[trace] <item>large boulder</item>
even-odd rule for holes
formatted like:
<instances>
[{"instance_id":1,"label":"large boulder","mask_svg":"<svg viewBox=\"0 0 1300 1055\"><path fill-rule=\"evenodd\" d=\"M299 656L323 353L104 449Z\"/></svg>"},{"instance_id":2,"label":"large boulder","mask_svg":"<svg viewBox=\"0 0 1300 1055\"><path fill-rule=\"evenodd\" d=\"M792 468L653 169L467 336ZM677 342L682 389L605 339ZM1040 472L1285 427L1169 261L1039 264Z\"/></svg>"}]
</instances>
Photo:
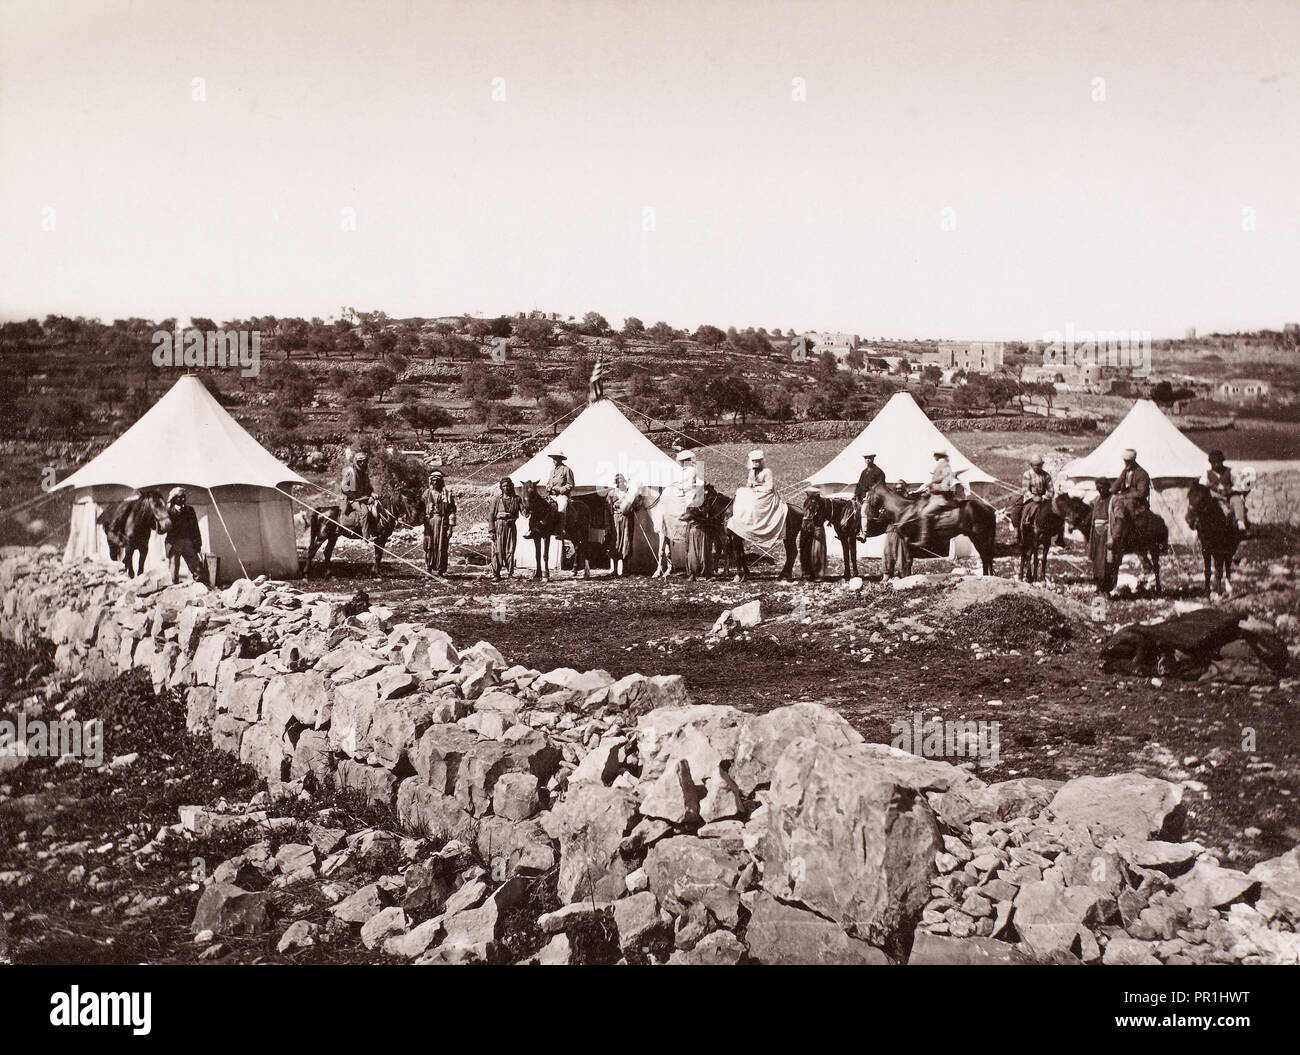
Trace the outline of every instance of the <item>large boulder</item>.
<instances>
[{"instance_id":1,"label":"large boulder","mask_svg":"<svg viewBox=\"0 0 1300 1055\"><path fill-rule=\"evenodd\" d=\"M863 941L850 937L836 924L800 907L782 903L766 893L760 893L754 903L746 932L746 942L751 958L761 963L794 965L813 964L888 964L890 960L882 951Z\"/></svg>"},{"instance_id":2,"label":"large boulder","mask_svg":"<svg viewBox=\"0 0 1300 1055\"><path fill-rule=\"evenodd\" d=\"M897 781L897 765L881 764L880 756L861 745L836 750L810 737L793 740L775 764L768 799L768 823L759 847L764 864L763 887L781 900L800 903L841 925L850 934L886 949L895 949L917 920L929 899L935 854L942 846L935 817L920 790Z\"/></svg>"},{"instance_id":3,"label":"large boulder","mask_svg":"<svg viewBox=\"0 0 1300 1055\"><path fill-rule=\"evenodd\" d=\"M619 855L619 848L635 814L635 804L630 792L594 783L583 783L571 787L561 802L545 816L546 831L560 843L560 865L558 881L558 894L561 902L567 904L581 899L614 900L626 892L627 862Z\"/></svg>"},{"instance_id":4,"label":"large boulder","mask_svg":"<svg viewBox=\"0 0 1300 1055\"><path fill-rule=\"evenodd\" d=\"M430 700L416 696L384 700L378 702L372 716L370 735L373 753L380 764L392 770L409 761L419 739L434 722L436 707Z\"/></svg>"},{"instance_id":5,"label":"large boulder","mask_svg":"<svg viewBox=\"0 0 1300 1055\"><path fill-rule=\"evenodd\" d=\"M398 698L412 691L417 685L416 678L399 667L390 667L358 680L335 685L334 702L330 726L330 742L332 750L354 757L365 758L372 749L371 727L380 701Z\"/></svg>"},{"instance_id":6,"label":"large boulder","mask_svg":"<svg viewBox=\"0 0 1300 1055\"><path fill-rule=\"evenodd\" d=\"M453 796L444 794L427 784L416 775L401 782L397 792L396 809L399 821L405 829L422 833L435 840L445 841L454 838L472 841L475 829L474 819Z\"/></svg>"},{"instance_id":7,"label":"large boulder","mask_svg":"<svg viewBox=\"0 0 1300 1055\"><path fill-rule=\"evenodd\" d=\"M424 731L409 758L416 772L433 788L442 794L451 794L455 790L461 762L465 755L480 739L476 734L455 724L434 724Z\"/></svg>"},{"instance_id":8,"label":"large boulder","mask_svg":"<svg viewBox=\"0 0 1300 1055\"><path fill-rule=\"evenodd\" d=\"M267 921L267 907L272 894L268 891L251 892L229 883L214 881L207 886L200 898L191 927L194 932L210 931L215 935L257 935L265 929Z\"/></svg>"},{"instance_id":9,"label":"large boulder","mask_svg":"<svg viewBox=\"0 0 1300 1055\"><path fill-rule=\"evenodd\" d=\"M455 669L461 661L449 635L436 629L424 628L402 648L402 658L406 669L422 678L435 677L441 673Z\"/></svg>"},{"instance_id":10,"label":"large boulder","mask_svg":"<svg viewBox=\"0 0 1300 1055\"><path fill-rule=\"evenodd\" d=\"M746 719L739 732L730 776L746 795L752 794L756 787L770 782L772 770L789 743L798 738L811 738L832 748L861 743L863 739L842 716L820 704L804 702L783 707Z\"/></svg>"},{"instance_id":11,"label":"large boulder","mask_svg":"<svg viewBox=\"0 0 1300 1055\"><path fill-rule=\"evenodd\" d=\"M1107 922L1117 911L1117 906L1102 890L1082 885L1067 886L1060 872L1052 869L1040 880L1032 881L1021 886L1014 900L1015 924L1023 945L1038 959L1051 962L1071 951L1081 930Z\"/></svg>"},{"instance_id":12,"label":"large boulder","mask_svg":"<svg viewBox=\"0 0 1300 1055\"><path fill-rule=\"evenodd\" d=\"M1269 915L1284 914L1294 921L1300 923L1300 846L1282 855L1259 863L1251 869L1250 876L1261 884L1261 893L1257 906L1262 912L1271 909Z\"/></svg>"},{"instance_id":13,"label":"large boulder","mask_svg":"<svg viewBox=\"0 0 1300 1055\"><path fill-rule=\"evenodd\" d=\"M934 965L1020 965L1029 964L1034 961L1013 945L993 938L983 937L957 938L923 932L919 932L916 936L907 964Z\"/></svg>"},{"instance_id":14,"label":"large boulder","mask_svg":"<svg viewBox=\"0 0 1300 1055\"><path fill-rule=\"evenodd\" d=\"M1052 799L1049 808L1058 820L1083 827L1098 825L1129 839L1138 841L1154 838L1175 840L1181 835L1185 816L1180 787L1167 781L1134 773L1127 773L1106 777L1079 776L1063 785Z\"/></svg>"},{"instance_id":15,"label":"large boulder","mask_svg":"<svg viewBox=\"0 0 1300 1055\"><path fill-rule=\"evenodd\" d=\"M691 772L702 776L725 764L729 766L735 756L740 731L746 716L735 708L712 705L689 705L678 707L661 707L642 715L637 722L637 743L642 765L642 779L657 779L669 764L684 759L689 763Z\"/></svg>"},{"instance_id":16,"label":"large boulder","mask_svg":"<svg viewBox=\"0 0 1300 1055\"><path fill-rule=\"evenodd\" d=\"M736 884L741 866L740 861L722 848L717 840L702 839L692 836L678 836L658 841L649 849L644 866L649 882L649 888L664 908L674 915L681 916L693 904L702 904L725 928L737 925L740 899Z\"/></svg>"},{"instance_id":17,"label":"large boulder","mask_svg":"<svg viewBox=\"0 0 1300 1055\"><path fill-rule=\"evenodd\" d=\"M610 706L620 709L646 710L663 707L675 707L688 705L689 698L684 679L679 675L657 675L648 677L639 673L630 674L608 686L604 701Z\"/></svg>"},{"instance_id":18,"label":"large boulder","mask_svg":"<svg viewBox=\"0 0 1300 1055\"><path fill-rule=\"evenodd\" d=\"M263 693L262 706L272 725L284 729L292 718L310 728L322 729L330 720L332 707L331 691L321 672L313 670L302 672L279 675L268 682Z\"/></svg>"}]
</instances>

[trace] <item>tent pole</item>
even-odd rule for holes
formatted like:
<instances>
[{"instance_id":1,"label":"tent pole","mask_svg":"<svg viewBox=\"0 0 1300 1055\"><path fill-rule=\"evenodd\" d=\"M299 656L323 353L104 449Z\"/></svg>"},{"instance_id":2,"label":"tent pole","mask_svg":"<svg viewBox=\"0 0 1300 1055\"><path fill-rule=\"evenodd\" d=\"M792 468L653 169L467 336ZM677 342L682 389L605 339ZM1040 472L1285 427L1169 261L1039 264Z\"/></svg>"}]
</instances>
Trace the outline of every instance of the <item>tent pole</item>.
<instances>
[{"instance_id":1,"label":"tent pole","mask_svg":"<svg viewBox=\"0 0 1300 1055\"><path fill-rule=\"evenodd\" d=\"M238 552L237 547L229 530L219 506L216 502L212 489L206 488L213 506L216 511L224 531L239 564L244 578L249 578L247 571Z\"/></svg>"}]
</instances>

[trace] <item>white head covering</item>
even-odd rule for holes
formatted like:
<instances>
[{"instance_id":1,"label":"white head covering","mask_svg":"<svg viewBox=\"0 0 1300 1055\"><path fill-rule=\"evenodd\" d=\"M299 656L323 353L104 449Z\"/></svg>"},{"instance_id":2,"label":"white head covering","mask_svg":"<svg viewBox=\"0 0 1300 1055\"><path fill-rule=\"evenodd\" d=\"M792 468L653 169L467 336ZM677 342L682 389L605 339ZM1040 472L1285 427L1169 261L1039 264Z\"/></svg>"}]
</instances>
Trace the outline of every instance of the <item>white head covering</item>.
<instances>
[{"instance_id":1,"label":"white head covering","mask_svg":"<svg viewBox=\"0 0 1300 1055\"><path fill-rule=\"evenodd\" d=\"M684 462L694 460L694 455L692 451L688 450L682 450L677 456L677 461Z\"/></svg>"},{"instance_id":2,"label":"white head covering","mask_svg":"<svg viewBox=\"0 0 1300 1055\"><path fill-rule=\"evenodd\" d=\"M750 464L764 459L763 451L759 449L754 449L749 454L749 458Z\"/></svg>"}]
</instances>

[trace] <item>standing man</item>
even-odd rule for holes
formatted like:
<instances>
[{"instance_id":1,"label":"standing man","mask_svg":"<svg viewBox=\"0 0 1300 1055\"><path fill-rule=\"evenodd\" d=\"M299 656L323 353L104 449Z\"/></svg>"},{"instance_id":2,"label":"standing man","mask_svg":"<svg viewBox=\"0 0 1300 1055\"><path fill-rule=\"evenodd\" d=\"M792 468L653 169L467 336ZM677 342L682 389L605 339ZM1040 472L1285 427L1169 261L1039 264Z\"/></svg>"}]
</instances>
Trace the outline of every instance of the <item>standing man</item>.
<instances>
[{"instance_id":1,"label":"standing man","mask_svg":"<svg viewBox=\"0 0 1300 1055\"><path fill-rule=\"evenodd\" d=\"M521 500L516 496L512 479L503 476L499 482L499 494L494 498L489 517L492 543L492 568L495 579L499 581L503 567L509 577L513 578L517 541L517 520L521 512Z\"/></svg>"},{"instance_id":2,"label":"standing man","mask_svg":"<svg viewBox=\"0 0 1300 1055\"><path fill-rule=\"evenodd\" d=\"M1218 502L1226 517L1230 522L1234 521L1241 536L1245 537L1249 530L1245 501L1245 489L1241 488L1231 468L1227 467L1224 461L1225 456L1221 449L1213 449L1209 455L1209 466L1204 476L1204 483Z\"/></svg>"},{"instance_id":3,"label":"standing man","mask_svg":"<svg viewBox=\"0 0 1300 1055\"><path fill-rule=\"evenodd\" d=\"M1033 517L1039 503L1051 496L1053 483L1051 476L1044 468L1044 457L1040 454L1033 454L1030 460L1030 466L1022 475L1021 490L1011 508L1010 512L1018 544L1022 542L1023 525L1027 515Z\"/></svg>"},{"instance_id":4,"label":"standing man","mask_svg":"<svg viewBox=\"0 0 1300 1055\"><path fill-rule=\"evenodd\" d=\"M1112 563L1118 564L1120 558L1114 553L1114 540L1119 533L1118 527L1122 521L1136 521L1140 512L1149 509L1151 481L1147 472L1136 462L1136 449L1128 448L1123 453L1124 466L1113 486L1109 512L1108 547Z\"/></svg>"},{"instance_id":5,"label":"standing man","mask_svg":"<svg viewBox=\"0 0 1300 1055\"><path fill-rule=\"evenodd\" d=\"M872 452L863 454L866 463L857 483L854 494L854 500L860 505L860 530L858 536L859 541L866 541L869 516L867 498L872 488L879 484L884 484L886 480L885 474L875 463L876 454Z\"/></svg>"},{"instance_id":6,"label":"standing man","mask_svg":"<svg viewBox=\"0 0 1300 1055\"><path fill-rule=\"evenodd\" d=\"M639 490L629 486L624 475L617 473L613 487L608 493L606 498L612 523L612 534L609 547L612 574L616 577L626 576L626 563L632 552L635 512L639 503Z\"/></svg>"},{"instance_id":7,"label":"standing man","mask_svg":"<svg viewBox=\"0 0 1300 1055\"><path fill-rule=\"evenodd\" d=\"M199 556L202 545L201 534L195 511L188 504L186 491L181 487L174 487L168 497L168 512L171 526L165 535L165 552L170 565L172 584L179 583L179 565L183 559L194 581L205 581Z\"/></svg>"},{"instance_id":8,"label":"standing man","mask_svg":"<svg viewBox=\"0 0 1300 1055\"><path fill-rule=\"evenodd\" d=\"M438 469L429 473L429 483L421 497L424 526L424 546L427 572L442 577L446 575L450 538L456 524L456 504L454 496L445 486L443 474Z\"/></svg>"},{"instance_id":9,"label":"standing man","mask_svg":"<svg viewBox=\"0 0 1300 1055\"><path fill-rule=\"evenodd\" d=\"M575 485L575 479L572 469L565 464L567 457L562 453L557 452L550 455L553 461L553 467L547 482L548 495L555 501L558 516L559 526L557 537L564 538L566 525L568 503Z\"/></svg>"},{"instance_id":10,"label":"standing man","mask_svg":"<svg viewBox=\"0 0 1300 1055\"><path fill-rule=\"evenodd\" d=\"M1098 592L1106 592L1109 586L1109 522L1111 491L1110 482L1104 478L1096 482L1097 496L1092 504L1092 525L1089 540L1089 557L1092 563L1094 580Z\"/></svg>"}]
</instances>

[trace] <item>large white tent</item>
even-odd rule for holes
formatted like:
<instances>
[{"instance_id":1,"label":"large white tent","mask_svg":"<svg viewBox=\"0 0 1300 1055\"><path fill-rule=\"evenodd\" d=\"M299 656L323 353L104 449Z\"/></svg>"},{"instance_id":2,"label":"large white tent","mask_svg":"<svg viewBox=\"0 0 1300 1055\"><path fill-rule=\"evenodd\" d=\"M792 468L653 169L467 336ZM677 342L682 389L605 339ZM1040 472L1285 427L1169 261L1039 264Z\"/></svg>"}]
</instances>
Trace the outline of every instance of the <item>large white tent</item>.
<instances>
[{"instance_id":1,"label":"large white tent","mask_svg":"<svg viewBox=\"0 0 1300 1055\"><path fill-rule=\"evenodd\" d=\"M145 487L165 493L173 486L184 486L199 521L205 551L219 558L219 580L226 583L245 574L295 578L298 566L291 501L281 488L308 482L277 460L237 423L194 375L183 375L159 401L102 453L55 486L75 489L65 561L108 556L107 541L95 518L106 504L122 501ZM166 567L161 537L153 537L145 565L146 569Z\"/></svg>"},{"instance_id":2,"label":"large white tent","mask_svg":"<svg viewBox=\"0 0 1300 1055\"><path fill-rule=\"evenodd\" d=\"M850 496L865 465L862 455L874 452L876 465L884 472L889 483L904 482L913 487L928 482L935 464L934 451L947 450L953 471L964 485L978 492L981 486L993 483L995 478L980 469L948 440L925 414L909 393L899 392L892 396L865 428L833 459L809 478L809 483L816 485L828 496Z\"/></svg>"},{"instance_id":3,"label":"large white tent","mask_svg":"<svg viewBox=\"0 0 1300 1055\"><path fill-rule=\"evenodd\" d=\"M1173 424L1152 400L1137 400L1126 416L1092 452L1065 465L1061 473L1070 481L1090 489L1097 479L1115 480L1123 468L1123 451L1128 447L1136 451L1138 464L1147 471L1152 480L1151 508L1164 518L1175 541L1190 541L1195 537L1185 522L1188 486L1194 481L1200 479L1208 465L1208 455Z\"/></svg>"},{"instance_id":4,"label":"large white tent","mask_svg":"<svg viewBox=\"0 0 1300 1055\"><path fill-rule=\"evenodd\" d=\"M864 454L875 453L875 463L884 473L889 484L902 482L914 488L929 481L935 464L934 452L946 449L953 470L960 482L973 493L980 494L997 481L968 459L932 422L908 392L899 392L892 396L865 428L829 463L810 476L808 482L830 497L851 497L865 465ZM881 557L884 538L874 538L861 545L867 556ZM967 539L961 538L953 542L952 556L967 556L974 552ZM828 534L828 554L839 553L838 541Z\"/></svg>"},{"instance_id":5,"label":"large white tent","mask_svg":"<svg viewBox=\"0 0 1300 1055\"><path fill-rule=\"evenodd\" d=\"M553 468L552 453L563 453L574 474L576 496L602 495L613 486L616 475L622 474L631 486L640 488L643 494L652 498L678 478L678 467L674 459L659 449L609 400L602 398L588 405L563 431L536 454L509 475L517 488L528 480L544 486ZM643 568L653 564L658 540L648 511L637 512L631 566ZM533 568L535 559L533 543L523 537L528 524L522 517L519 522L517 558L519 566ZM554 540L550 561L552 569L559 568L559 543Z\"/></svg>"}]
</instances>

